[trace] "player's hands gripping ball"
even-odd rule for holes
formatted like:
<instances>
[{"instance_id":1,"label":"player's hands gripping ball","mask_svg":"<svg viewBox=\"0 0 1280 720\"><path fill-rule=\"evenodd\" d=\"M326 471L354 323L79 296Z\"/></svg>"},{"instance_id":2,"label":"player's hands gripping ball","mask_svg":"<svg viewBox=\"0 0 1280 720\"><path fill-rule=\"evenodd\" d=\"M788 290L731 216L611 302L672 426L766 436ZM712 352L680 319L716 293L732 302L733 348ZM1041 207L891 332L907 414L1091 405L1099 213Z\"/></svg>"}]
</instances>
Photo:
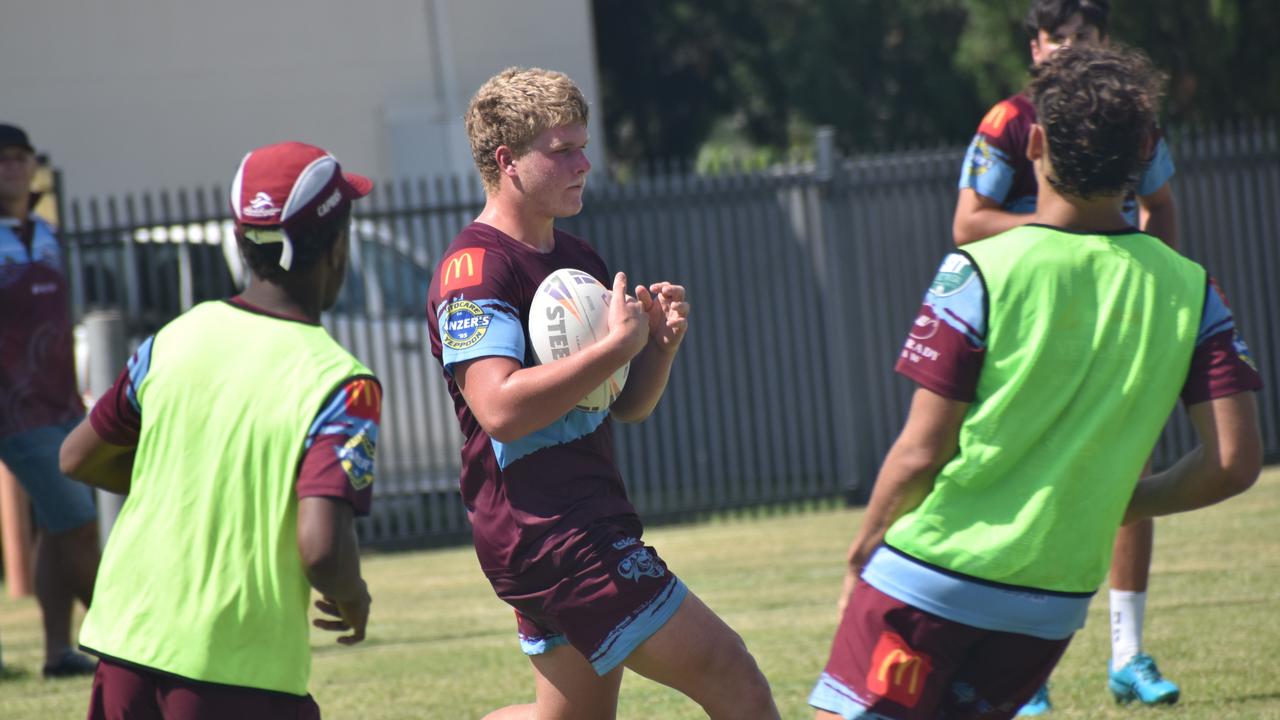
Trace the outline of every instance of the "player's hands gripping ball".
<instances>
[{"instance_id":1,"label":"player's hands gripping ball","mask_svg":"<svg viewBox=\"0 0 1280 720\"><path fill-rule=\"evenodd\" d=\"M685 297L685 290L683 286L663 281L651 284L647 287L637 285L635 294L637 299L648 315L650 339L661 350L672 354L678 348L687 331L690 306Z\"/></svg>"}]
</instances>

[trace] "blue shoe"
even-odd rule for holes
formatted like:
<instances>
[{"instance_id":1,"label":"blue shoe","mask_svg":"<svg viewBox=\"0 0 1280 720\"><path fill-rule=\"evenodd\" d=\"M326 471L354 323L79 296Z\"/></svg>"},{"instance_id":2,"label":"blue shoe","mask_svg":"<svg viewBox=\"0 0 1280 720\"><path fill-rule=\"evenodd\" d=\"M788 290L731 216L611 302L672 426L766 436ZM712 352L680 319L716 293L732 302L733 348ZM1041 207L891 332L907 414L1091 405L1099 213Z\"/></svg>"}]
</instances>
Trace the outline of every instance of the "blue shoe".
<instances>
[{"instance_id":1,"label":"blue shoe","mask_svg":"<svg viewBox=\"0 0 1280 720\"><path fill-rule=\"evenodd\" d=\"M1041 686L1027 703L1021 708L1017 714L1018 717L1029 716L1039 716L1048 713L1052 708L1049 697L1047 684Z\"/></svg>"},{"instance_id":2,"label":"blue shoe","mask_svg":"<svg viewBox=\"0 0 1280 720\"><path fill-rule=\"evenodd\" d=\"M1143 653L1138 653L1125 666L1117 670L1109 665L1109 674L1108 687L1118 703L1126 703L1138 700L1145 705L1172 704L1178 701L1180 694L1180 687L1162 677L1152 657Z\"/></svg>"}]
</instances>

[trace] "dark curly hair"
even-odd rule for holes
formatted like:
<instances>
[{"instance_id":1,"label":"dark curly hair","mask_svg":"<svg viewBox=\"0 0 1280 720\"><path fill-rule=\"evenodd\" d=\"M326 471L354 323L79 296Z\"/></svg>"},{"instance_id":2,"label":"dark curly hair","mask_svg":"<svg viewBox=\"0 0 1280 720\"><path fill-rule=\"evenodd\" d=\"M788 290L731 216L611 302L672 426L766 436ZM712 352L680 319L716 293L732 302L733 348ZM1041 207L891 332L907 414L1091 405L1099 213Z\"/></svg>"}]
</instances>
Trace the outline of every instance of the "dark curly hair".
<instances>
[{"instance_id":1,"label":"dark curly hair","mask_svg":"<svg viewBox=\"0 0 1280 720\"><path fill-rule=\"evenodd\" d=\"M1068 21L1075 14L1080 13L1084 23L1097 28L1100 36L1106 37L1107 33L1110 5L1109 0L1033 0L1024 21L1024 27L1029 38L1034 39L1038 37L1038 30L1043 29L1052 33Z\"/></svg>"},{"instance_id":2,"label":"dark curly hair","mask_svg":"<svg viewBox=\"0 0 1280 720\"><path fill-rule=\"evenodd\" d=\"M307 231L296 231L290 235L293 248L293 258L290 271L284 270L279 264L283 247L281 243L257 244L247 239L239 227L236 231L235 236L241 255L256 277L269 281L277 281L290 274L295 274L311 266L331 249L342 231L348 228L351 217L352 203L345 203L346 207L321 224ZM261 228L267 230L279 228Z\"/></svg>"},{"instance_id":3,"label":"dark curly hair","mask_svg":"<svg viewBox=\"0 0 1280 720\"><path fill-rule=\"evenodd\" d=\"M1158 108L1167 79L1143 52L1117 45L1063 47L1033 71L1028 93L1047 138L1052 171L1048 181L1058 192L1084 199L1123 193L1135 187L1154 147Z\"/></svg>"}]
</instances>

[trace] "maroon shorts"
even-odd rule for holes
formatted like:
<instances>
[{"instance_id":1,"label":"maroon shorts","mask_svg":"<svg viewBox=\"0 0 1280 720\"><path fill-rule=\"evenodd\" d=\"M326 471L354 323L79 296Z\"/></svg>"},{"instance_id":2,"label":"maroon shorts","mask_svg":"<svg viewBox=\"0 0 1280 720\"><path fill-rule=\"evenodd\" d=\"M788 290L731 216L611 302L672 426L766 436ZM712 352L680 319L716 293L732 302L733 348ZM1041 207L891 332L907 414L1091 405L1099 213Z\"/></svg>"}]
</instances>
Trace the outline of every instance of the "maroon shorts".
<instances>
[{"instance_id":1,"label":"maroon shorts","mask_svg":"<svg viewBox=\"0 0 1280 720\"><path fill-rule=\"evenodd\" d=\"M516 609L517 628L523 652L534 656L569 643L588 660L599 675L605 675L619 665L673 616L688 592L684 584L670 572L655 550L628 533L639 530L604 524L591 528L514 578L491 574L489 579L499 597Z\"/></svg>"},{"instance_id":2,"label":"maroon shorts","mask_svg":"<svg viewBox=\"0 0 1280 720\"><path fill-rule=\"evenodd\" d=\"M836 634L827 666L808 700L811 706L846 717L872 717L885 720L919 720L937 718L1010 718L1046 681L1071 639L1048 640L1020 634L985 630L947 620L903 603L859 580Z\"/></svg>"},{"instance_id":3,"label":"maroon shorts","mask_svg":"<svg viewBox=\"0 0 1280 720\"><path fill-rule=\"evenodd\" d=\"M310 695L303 697L257 689L198 682L122 664L103 659L99 663L94 679L88 716L88 720L161 720L179 718L183 720L222 720L228 718L239 720L320 720L319 707Z\"/></svg>"}]
</instances>

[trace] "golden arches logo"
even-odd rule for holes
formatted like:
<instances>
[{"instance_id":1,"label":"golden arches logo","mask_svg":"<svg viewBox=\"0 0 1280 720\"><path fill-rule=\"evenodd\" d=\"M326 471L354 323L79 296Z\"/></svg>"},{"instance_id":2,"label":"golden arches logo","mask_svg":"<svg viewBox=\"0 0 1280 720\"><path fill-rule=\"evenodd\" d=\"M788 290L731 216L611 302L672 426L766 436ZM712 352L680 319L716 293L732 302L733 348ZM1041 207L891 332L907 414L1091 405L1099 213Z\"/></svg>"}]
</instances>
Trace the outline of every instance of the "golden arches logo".
<instances>
[{"instance_id":1,"label":"golden arches logo","mask_svg":"<svg viewBox=\"0 0 1280 720\"><path fill-rule=\"evenodd\" d=\"M894 649L887 654L880 664L878 674L879 681L893 687L903 687L904 676L910 671L909 682L906 686L906 690L909 695L915 695L919 692L923 662L920 657L909 654L900 649ZM888 680L892 673L892 682Z\"/></svg>"},{"instance_id":2,"label":"golden arches logo","mask_svg":"<svg viewBox=\"0 0 1280 720\"><path fill-rule=\"evenodd\" d=\"M454 254L442 262L441 269L441 292L468 287L480 284L482 277L484 253L484 248L469 248Z\"/></svg>"},{"instance_id":3,"label":"golden arches logo","mask_svg":"<svg viewBox=\"0 0 1280 720\"><path fill-rule=\"evenodd\" d=\"M1002 101L993 107L982 120L979 127L980 132L999 137L1008 121L1018 116L1019 112L1016 106L1007 101Z\"/></svg>"}]
</instances>

